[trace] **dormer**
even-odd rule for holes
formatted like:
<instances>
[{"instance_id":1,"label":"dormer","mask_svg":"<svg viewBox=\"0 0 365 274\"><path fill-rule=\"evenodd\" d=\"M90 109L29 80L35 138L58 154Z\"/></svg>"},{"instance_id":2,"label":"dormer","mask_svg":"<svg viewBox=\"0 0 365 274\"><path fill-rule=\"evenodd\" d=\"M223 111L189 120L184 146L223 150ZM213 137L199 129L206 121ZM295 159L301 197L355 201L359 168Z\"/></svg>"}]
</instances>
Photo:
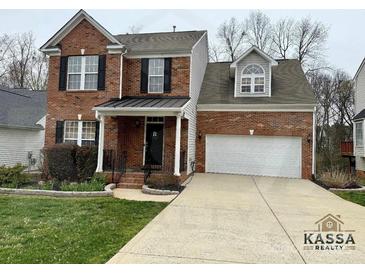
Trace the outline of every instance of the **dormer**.
<instances>
[{"instance_id":1,"label":"dormer","mask_svg":"<svg viewBox=\"0 0 365 274\"><path fill-rule=\"evenodd\" d=\"M271 97L271 88L272 66L276 66L278 63L271 57L261 50L255 46L253 46L245 52L234 62L230 66L230 76L235 79L234 92L234 97Z\"/></svg>"}]
</instances>

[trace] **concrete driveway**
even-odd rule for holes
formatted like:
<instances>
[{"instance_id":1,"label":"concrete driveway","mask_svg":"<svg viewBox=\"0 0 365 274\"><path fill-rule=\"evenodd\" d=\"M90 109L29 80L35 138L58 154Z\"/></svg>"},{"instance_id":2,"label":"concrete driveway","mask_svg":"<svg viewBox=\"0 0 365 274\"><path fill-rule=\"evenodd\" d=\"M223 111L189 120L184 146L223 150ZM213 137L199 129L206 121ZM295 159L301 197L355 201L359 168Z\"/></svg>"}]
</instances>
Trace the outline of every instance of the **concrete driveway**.
<instances>
[{"instance_id":1,"label":"concrete driveway","mask_svg":"<svg viewBox=\"0 0 365 274\"><path fill-rule=\"evenodd\" d=\"M196 174L191 182L183 192L164 210L112 258L108 263L365 263L365 208L346 201L307 180L215 174ZM340 216L344 223L343 229L356 230L353 234L356 245L356 250L336 250L332 251L304 250L303 246L304 236L304 230L312 230L317 228L315 222L329 213Z\"/></svg>"}]
</instances>

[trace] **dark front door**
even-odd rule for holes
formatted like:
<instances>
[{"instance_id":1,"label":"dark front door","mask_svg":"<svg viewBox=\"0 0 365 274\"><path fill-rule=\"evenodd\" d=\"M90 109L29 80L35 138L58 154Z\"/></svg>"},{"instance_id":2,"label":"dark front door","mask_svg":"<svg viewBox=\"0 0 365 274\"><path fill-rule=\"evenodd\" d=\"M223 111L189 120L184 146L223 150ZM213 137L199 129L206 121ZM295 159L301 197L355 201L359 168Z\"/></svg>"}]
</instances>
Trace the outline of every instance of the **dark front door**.
<instances>
[{"instance_id":1,"label":"dark front door","mask_svg":"<svg viewBox=\"0 0 365 274\"><path fill-rule=\"evenodd\" d=\"M163 142L163 124L147 124L146 127L146 141L145 160L145 164L156 165L162 165Z\"/></svg>"}]
</instances>

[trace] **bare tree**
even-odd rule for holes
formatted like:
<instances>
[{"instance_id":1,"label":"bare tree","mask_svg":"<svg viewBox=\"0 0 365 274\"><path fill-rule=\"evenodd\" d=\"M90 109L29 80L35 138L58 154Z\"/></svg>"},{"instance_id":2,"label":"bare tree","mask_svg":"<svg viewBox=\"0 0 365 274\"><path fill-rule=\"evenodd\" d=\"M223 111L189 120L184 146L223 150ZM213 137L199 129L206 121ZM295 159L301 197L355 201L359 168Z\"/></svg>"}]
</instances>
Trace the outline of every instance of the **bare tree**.
<instances>
[{"instance_id":1,"label":"bare tree","mask_svg":"<svg viewBox=\"0 0 365 274\"><path fill-rule=\"evenodd\" d=\"M211 43L210 42L208 52L209 56L209 60L212 62L217 62L222 61L223 58L222 57L224 53L222 49L219 45Z\"/></svg>"},{"instance_id":2,"label":"bare tree","mask_svg":"<svg viewBox=\"0 0 365 274\"><path fill-rule=\"evenodd\" d=\"M48 70L48 61L47 56L40 52L35 54L32 58L30 62L30 68L29 72L27 76L27 85L30 89L35 90L46 90L47 88Z\"/></svg>"},{"instance_id":3,"label":"bare tree","mask_svg":"<svg viewBox=\"0 0 365 274\"><path fill-rule=\"evenodd\" d=\"M10 49L12 46L13 39L9 36L5 34L5 35L0 36L0 84L4 84L6 81L6 79L4 79L8 71L8 67L9 55Z\"/></svg>"},{"instance_id":4,"label":"bare tree","mask_svg":"<svg viewBox=\"0 0 365 274\"><path fill-rule=\"evenodd\" d=\"M294 43L297 59L303 64L313 59L314 60L323 57L324 46L327 40L328 34L328 28L322 23L317 21L313 22L309 17L307 17L300 20L295 26Z\"/></svg>"},{"instance_id":5,"label":"bare tree","mask_svg":"<svg viewBox=\"0 0 365 274\"><path fill-rule=\"evenodd\" d=\"M30 64L31 60L35 53L34 44L34 35L30 32L28 33L24 33L16 36L13 45L10 49L10 58L9 69L9 78L11 85L20 88L26 88L27 80L27 75L30 70Z\"/></svg>"},{"instance_id":6,"label":"bare tree","mask_svg":"<svg viewBox=\"0 0 365 274\"><path fill-rule=\"evenodd\" d=\"M272 29L272 46L271 48L273 53L279 57L283 59L287 59L288 58L293 45L293 36L294 20L285 18L283 19L279 19Z\"/></svg>"},{"instance_id":7,"label":"bare tree","mask_svg":"<svg viewBox=\"0 0 365 274\"><path fill-rule=\"evenodd\" d=\"M143 29L143 25L132 25L128 27L130 33L134 34L141 33L139 32Z\"/></svg>"},{"instance_id":8,"label":"bare tree","mask_svg":"<svg viewBox=\"0 0 365 274\"><path fill-rule=\"evenodd\" d=\"M336 121L339 125L343 125L348 126L352 129L352 118L354 115L354 89L353 84L349 75L345 72L341 70L337 70L333 78L333 89L335 90L333 106L332 107L333 112L336 114Z\"/></svg>"},{"instance_id":9,"label":"bare tree","mask_svg":"<svg viewBox=\"0 0 365 274\"><path fill-rule=\"evenodd\" d=\"M230 61L234 61L238 57L241 52L243 45L243 40L246 34L245 28L243 23L238 21L236 18L232 17L231 19L225 22L219 26L217 34L217 38L221 41L222 51L229 56Z\"/></svg>"},{"instance_id":10,"label":"bare tree","mask_svg":"<svg viewBox=\"0 0 365 274\"><path fill-rule=\"evenodd\" d=\"M270 22L270 18L261 11L256 11L250 13L248 18L245 20L246 24L248 42L252 45L256 46L263 51L268 52L271 50L272 36L272 27Z\"/></svg>"}]
</instances>

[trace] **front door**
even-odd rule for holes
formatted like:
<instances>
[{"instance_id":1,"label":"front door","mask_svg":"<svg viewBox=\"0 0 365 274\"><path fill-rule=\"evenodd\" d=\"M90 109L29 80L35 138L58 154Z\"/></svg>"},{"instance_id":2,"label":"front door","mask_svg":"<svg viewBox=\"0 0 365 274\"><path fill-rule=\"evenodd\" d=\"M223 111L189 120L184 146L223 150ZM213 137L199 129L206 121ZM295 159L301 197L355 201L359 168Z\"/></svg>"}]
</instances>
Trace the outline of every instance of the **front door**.
<instances>
[{"instance_id":1,"label":"front door","mask_svg":"<svg viewBox=\"0 0 365 274\"><path fill-rule=\"evenodd\" d=\"M152 124L147 123L146 126L146 137L145 158L145 164L148 165L148 164L153 165L162 165L163 143L163 124L158 124L150 123Z\"/></svg>"}]
</instances>

